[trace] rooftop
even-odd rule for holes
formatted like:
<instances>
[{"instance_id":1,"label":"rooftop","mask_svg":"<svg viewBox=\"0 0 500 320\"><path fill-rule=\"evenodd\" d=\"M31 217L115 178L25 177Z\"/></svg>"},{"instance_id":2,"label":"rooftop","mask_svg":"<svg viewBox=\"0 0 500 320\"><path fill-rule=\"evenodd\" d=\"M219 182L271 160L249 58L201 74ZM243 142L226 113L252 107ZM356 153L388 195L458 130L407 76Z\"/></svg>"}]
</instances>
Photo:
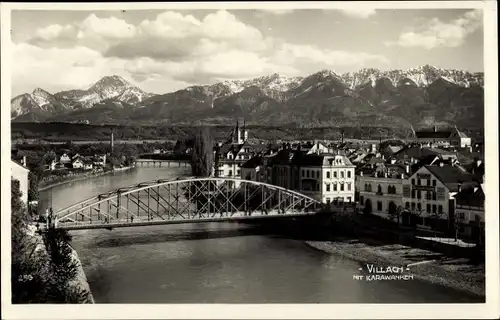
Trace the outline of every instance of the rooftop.
<instances>
[{"instance_id":1,"label":"rooftop","mask_svg":"<svg viewBox=\"0 0 500 320\"><path fill-rule=\"evenodd\" d=\"M462 171L454 166L447 165L441 166L429 165L423 166L428 170L446 186L450 191L454 192L458 191L460 185L465 188L472 186L479 185L474 176L468 173Z\"/></svg>"}]
</instances>

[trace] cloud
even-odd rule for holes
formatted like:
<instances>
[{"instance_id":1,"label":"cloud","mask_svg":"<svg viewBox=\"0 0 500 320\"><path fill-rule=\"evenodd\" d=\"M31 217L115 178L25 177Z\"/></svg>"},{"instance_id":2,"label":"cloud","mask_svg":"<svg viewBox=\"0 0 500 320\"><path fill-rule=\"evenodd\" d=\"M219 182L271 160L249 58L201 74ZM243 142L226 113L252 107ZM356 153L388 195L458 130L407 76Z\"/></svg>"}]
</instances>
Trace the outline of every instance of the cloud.
<instances>
[{"instance_id":1,"label":"cloud","mask_svg":"<svg viewBox=\"0 0 500 320\"><path fill-rule=\"evenodd\" d=\"M371 63L387 64L388 60L383 56L370 54L362 52L353 52L338 50L324 50L316 46L310 45L300 45L288 44L284 43L274 56L275 61L283 61L287 64L306 63L321 65L326 65L331 67L342 66L362 66Z\"/></svg>"},{"instance_id":2,"label":"cloud","mask_svg":"<svg viewBox=\"0 0 500 320\"><path fill-rule=\"evenodd\" d=\"M15 44L16 64L13 70L14 92L31 91L33 87L42 86L52 92L77 88L86 88L101 77L114 74L120 75L148 91L163 93L191 85L209 84L228 79L246 79L274 73L292 76L327 66L335 69L342 66L358 67L370 63L383 64L387 62L384 56L338 50L326 50L314 45L288 43L282 39L265 36L259 29L240 20L231 12L221 10L208 14L201 18L182 12L165 11L152 18L132 24L116 17L102 18L92 14L82 21L68 25L52 25L38 29L26 43Z\"/></svg>"},{"instance_id":3,"label":"cloud","mask_svg":"<svg viewBox=\"0 0 500 320\"><path fill-rule=\"evenodd\" d=\"M266 13L268 14L280 16L287 15L292 13L295 11L292 9L260 9L256 11L259 12Z\"/></svg>"},{"instance_id":4,"label":"cloud","mask_svg":"<svg viewBox=\"0 0 500 320\"><path fill-rule=\"evenodd\" d=\"M435 18L421 24L419 28L406 31L400 34L397 41L389 41L385 43L388 46L415 47L421 47L429 50L439 47L457 47L463 44L467 36L473 33L482 26L482 10L473 10L465 13L458 18L447 23Z\"/></svg>"},{"instance_id":5,"label":"cloud","mask_svg":"<svg viewBox=\"0 0 500 320\"><path fill-rule=\"evenodd\" d=\"M349 17L357 18L366 19L376 14L376 10L374 9L368 8L364 8L357 6L358 7L349 8L337 9L333 9L339 11L343 14Z\"/></svg>"},{"instance_id":6,"label":"cloud","mask_svg":"<svg viewBox=\"0 0 500 320\"><path fill-rule=\"evenodd\" d=\"M118 39L131 38L135 36L136 32L136 27L132 25L121 19L115 17L105 18L98 18L95 14L91 14L79 26L80 30L77 36L78 38L93 37L99 37L111 39Z\"/></svg>"}]
</instances>

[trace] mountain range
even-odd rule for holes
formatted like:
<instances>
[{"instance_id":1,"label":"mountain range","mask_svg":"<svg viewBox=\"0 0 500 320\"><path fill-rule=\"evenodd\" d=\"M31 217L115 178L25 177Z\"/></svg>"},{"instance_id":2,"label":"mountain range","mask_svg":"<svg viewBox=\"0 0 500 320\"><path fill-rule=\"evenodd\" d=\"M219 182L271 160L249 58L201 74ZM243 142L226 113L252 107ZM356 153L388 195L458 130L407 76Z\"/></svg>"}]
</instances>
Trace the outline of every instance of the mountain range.
<instances>
[{"instance_id":1,"label":"mountain range","mask_svg":"<svg viewBox=\"0 0 500 320\"><path fill-rule=\"evenodd\" d=\"M448 70L427 65L412 69L384 71L368 67L352 73L338 74L329 70L322 70L306 77L287 77L277 74L247 80L225 81L210 85L191 86L178 91L162 94L147 93L118 76L106 76L86 90L70 90L52 94L39 88L11 99L11 119L17 122L88 122L95 124L183 124L191 125L210 124L233 124L235 117L244 118L248 124L270 125L325 126L356 126L427 127L435 125L452 125L482 128L484 123L484 86L483 73L472 73L461 70Z\"/></svg>"}]
</instances>

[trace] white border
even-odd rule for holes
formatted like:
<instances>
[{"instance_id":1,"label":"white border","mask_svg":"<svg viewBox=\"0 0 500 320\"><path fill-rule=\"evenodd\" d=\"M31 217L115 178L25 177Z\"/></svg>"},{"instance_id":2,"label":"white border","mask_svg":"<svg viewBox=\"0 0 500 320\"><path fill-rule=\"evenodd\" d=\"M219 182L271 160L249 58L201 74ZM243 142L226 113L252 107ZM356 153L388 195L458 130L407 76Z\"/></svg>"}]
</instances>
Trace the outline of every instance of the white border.
<instances>
[{"instance_id":1,"label":"white border","mask_svg":"<svg viewBox=\"0 0 500 320\"><path fill-rule=\"evenodd\" d=\"M1 3L1 98L2 168L1 172L2 238L2 319L99 319L128 318L133 319L148 318L152 319L171 318L179 319L196 318L204 319L211 318L229 319L236 318L258 319L263 318L273 319L278 318L300 319L305 318L330 319L344 318L348 319L359 318L394 319L417 318L428 319L447 318L451 319L498 318L500 313L499 304L499 242L498 171L498 91L497 10L496 1L450 1L446 2L430 1L372 2L264 2L186 3L107 3L103 4L75 3ZM312 305L288 304L284 305L272 304L237 305L233 304L175 304L161 305L155 304L133 305L121 304L97 305L63 305L13 306L10 302L10 188L10 95L11 91L10 78L10 66L13 61L9 51L10 41L10 11L14 9L66 10L181 9L258 9L355 8L360 6L380 9L455 8L484 8L485 129L486 157L486 243L486 304L316 304Z\"/></svg>"}]
</instances>

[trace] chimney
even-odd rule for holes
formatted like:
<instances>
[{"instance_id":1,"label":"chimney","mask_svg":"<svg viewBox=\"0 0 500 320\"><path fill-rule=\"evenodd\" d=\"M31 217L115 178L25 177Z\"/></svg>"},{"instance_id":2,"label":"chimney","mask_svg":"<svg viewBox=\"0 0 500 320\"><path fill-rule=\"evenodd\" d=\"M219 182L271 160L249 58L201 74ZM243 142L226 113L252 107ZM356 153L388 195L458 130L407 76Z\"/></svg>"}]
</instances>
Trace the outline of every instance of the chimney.
<instances>
[{"instance_id":1,"label":"chimney","mask_svg":"<svg viewBox=\"0 0 500 320\"><path fill-rule=\"evenodd\" d=\"M459 181L458 184L458 192L461 192L462 188L462 181Z\"/></svg>"},{"instance_id":2,"label":"chimney","mask_svg":"<svg viewBox=\"0 0 500 320\"><path fill-rule=\"evenodd\" d=\"M444 166L444 162L442 161L440 161L439 166L442 167Z\"/></svg>"},{"instance_id":3,"label":"chimney","mask_svg":"<svg viewBox=\"0 0 500 320\"><path fill-rule=\"evenodd\" d=\"M401 174L401 179L404 180L405 176L404 174Z\"/></svg>"},{"instance_id":4,"label":"chimney","mask_svg":"<svg viewBox=\"0 0 500 320\"><path fill-rule=\"evenodd\" d=\"M363 176L363 171L360 171L359 175L362 176Z\"/></svg>"},{"instance_id":5,"label":"chimney","mask_svg":"<svg viewBox=\"0 0 500 320\"><path fill-rule=\"evenodd\" d=\"M26 156L23 156L22 163L22 165L26 167L27 165L27 163Z\"/></svg>"},{"instance_id":6,"label":"chimney","mask_svg":"<svg viewBox=\"0 0 500 320\"><path fill-rule=\"evenodd\" d=\"M434 127L434 132L437 132L437 128L435 124Z\"/></svg>"},{"instance_id":7,"label":"chimney","mask_svg":"<svg viewBox=\"0 0 500 320\"><path fill-rule=\"evenodd\" d=\"M408 175L410 172L410 167L411 166L407 165L405 167L405 171Z\"/></svg>"},{"instance_id":8,"label":"chimney","mask_svg":"<svg viewBox=\"0 0 500 320\"><path fill-rule=\"evenodd\" d=\"M111 134L110 142L111 152L113 152L114 148L114 133L112 129Z\"/></svg>"},{"instance_id":9,"label":"chimney","mask_svg":"<svg viewBox=\"0 0 500 320\"><path fill-rule=\"evenodd\" d=\"M388 178L388 174L386 171L384 174L384 178Z\"/></svg>"},{"instance_id":10,"label":"chimney","mask_svg":"<svg viewBox=\"0 0 500 320\"><path fill-rule=\"evenodd\" d=\"M390 163L393 164L395 164L396 163L396 159L391 159Z\"/></svg>"}]
</instances>

